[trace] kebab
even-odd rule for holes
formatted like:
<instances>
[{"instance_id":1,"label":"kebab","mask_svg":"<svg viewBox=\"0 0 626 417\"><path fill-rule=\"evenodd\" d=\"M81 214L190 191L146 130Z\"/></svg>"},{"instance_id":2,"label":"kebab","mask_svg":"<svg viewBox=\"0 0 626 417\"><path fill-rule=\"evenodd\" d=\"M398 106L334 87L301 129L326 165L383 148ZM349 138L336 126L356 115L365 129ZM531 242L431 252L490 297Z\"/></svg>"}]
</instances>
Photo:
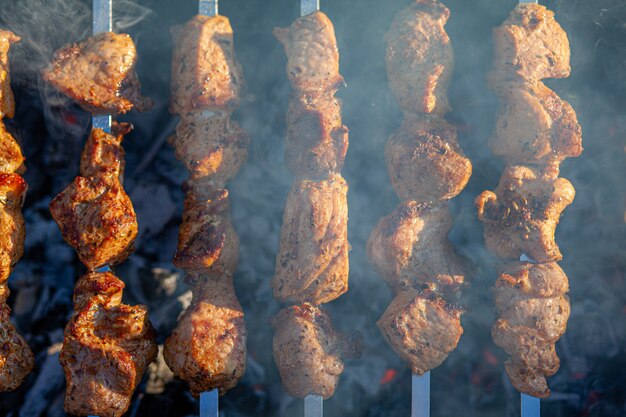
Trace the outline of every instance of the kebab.
<instances>
[{"instance_id":1,"label":"kebab","mask_svg":"<svg viewBox=\"0 0 626 417\"><path fill-rule=\"evenodd\" d=\"M24 160L19 144L6 129L2 120L0 120L0 204L0 268L0 345L2 349L0 356L0 392L15 390L30 372L34 365L34 356L29 346L11 323L9 318L11 310L7 303L9 295L8 280L13 268L24 253L25 228L22 211L27 185L21 175L25 171ZM21 39L11 31L0 30L0 117L13 118L15 109L14 98L10 84L8 53L12 44L17 42Z\"/></svg>"},{"instance_id":2,"label":"kebab","mask_svg":"<svg viewBox=\"0 0 626 417\"><path fill-rule=\"evenodd\" d=\"M287 57L287 75L293 89L287 115L286 166L295 177L285 208L275 271L272 283L275 298L290 305L279 311L272 320L274 331L273 348L274 358L285 390L290 395L308 400L315 398L319 400L332 396L344 367L342 359L357 356L358 341L335 330L328 314L319 305L336 299L348 290L349 263L348 258L349 245L347 237L347 183L340 173L348 146L348 130L341 122L341 101L333 96L344 81L339 72L339 57L333 24L323 12L303 8L303 16L294 21L289 28L274 28L274 35L283 46Z\"/></svg>"},{"instance_id":3,"label":"kebab","mask_svg":"<svg viewBox=\"0 0 626 417\"><path fill-rule=\"evenodd\" d=\"M124 283L111 272L110 267L125 260L133 250L133 243L137 234L137 221L130 199L123 188L124 154L121 142L132 126L125 123L114 123L110 132L93 127L81 156L79 176L50 202L50 211L67 243L74 247L88 272L79 279L74 289L74 312L65 330L64 344L59 357L66 377L65 411L75 415L96 415L104 417L119 417L127 411L132 395L148 366L156 357L155 333L148 320L148 312L145 306L128 306L121 302ZM56 52L52 62L43 75L47 81L93 114L121 114L136 106L143 107L150 101L140 96L138 79L135 72L136 49L129 35L106 32L94 36L83 42L65 47Z\"/></svg>"},{"instance_id":4,"label":"kebab","mask_svg":"<svg viewBox=\"0 0 626 417\"><path fill-rule=\"evenodd\" d=\"M570 181L559 177L559 165L565 158L578 156L582 151L582 132L575 113L570 104L560 98L540 81L545 78L564 78L570 75L570 51L567 34L555 20L553 12L538 4L525 3L517 6L506 21L494 31L495 49L493 67L488 77L489 85L501 100L495 130L489 142L492 152L506 161L507 165L495 190L485 191L475 199L479 218L483 223L486 247L499 259L499 274L494 291L497 319L492 328L493 341L510 355L504 366L511 382L517 390L530 396L544 398L551 394L545 379L558 371L559 359L555 351L555 342L564 334L570 311L567 277L557 263L563 258L554 236L562 211L573 202L575 191Z\"/></svg>"},{"instance_id":5,"label":"kebab","mask_svg":"<svg viewBox=\"0 0 626 417\"><path fill-rule=\"evenodd\" d=\"M385 339L397 354L407 363L414 375L428 377L428 372L441 364L456 347L463 330L460 321L463 311L457 304L468 274L466 265L447 238L453 222L447 203L464 189L472 173L472 165L458 144L456 129L445 120L444 116L450 109L447 92L453 69L453 49L444 27L450 15L449 9L438 0L417 0L397 13L385 38L387 45L386 61L389 84L404 115L400 129L391 135L385 146L387 169L394 191L402 201L391 214L381 219L372 231L367 244L368 259L396 295L377 323ZM414 377L414 386L427 387Z\"/></svg>"},{"instance_id":6,"label":"kebab","mask_svg":"<svg viewBox=\"0 0 626 417\"><path fill-rule=\"evenodd\" d=\"M172 29L174 44L172 71L170 111L180 116L180 121L170 141L176 152L176 156L191 173L184 186L185 196L183 216L174 264L186 272L186 279L193 292L193 300L164 344L164 359L175 375L187 382L194 396L216 390L222 395L237 384L244 372L246 363L246 331L243 311L233 288L233 278L239 255L239 239L231 223L229 211L230 203L226 184L235 176L247 159L248 134L230 117L241 101L245 87L242 68L235 56L232 28L228 17L197 15L185 24Z\"/></svg>"}]
</instances>

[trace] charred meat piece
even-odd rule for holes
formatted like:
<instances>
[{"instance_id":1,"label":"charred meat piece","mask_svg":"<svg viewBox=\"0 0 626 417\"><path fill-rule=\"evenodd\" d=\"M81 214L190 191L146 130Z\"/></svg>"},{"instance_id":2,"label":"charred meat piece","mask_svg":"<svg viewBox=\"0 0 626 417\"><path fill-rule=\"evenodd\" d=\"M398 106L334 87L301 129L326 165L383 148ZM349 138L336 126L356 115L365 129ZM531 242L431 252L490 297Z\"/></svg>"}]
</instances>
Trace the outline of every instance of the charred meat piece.
<instances>
[{"instance_id":1,"label":"charred meat piece","mask_svg":"<svg viewBox=\"0 0 626 417\"><path fill-rule=\"evenodd\" d=\"M331 92L319 96L313 97L305 95L293 94L289 102L289 108L287 116L287 132L285 161L290 171L296 176L303 178L319 178L326 177L332 173L339 173L343 166L348 147L348 128L342 124L341 115L341 102Z\"/></svg>"},{"instance_id":2,"label":"charred meat piece","mask_svg":"<svg viewBox=\"0 0 626 417\"><path fill-rule=\"evenodd\" d=\"M317 11L308 15L298 18L289 28L274 28L274 35L283 46L288 59L286 72L293 88L300 92L313 96L329 92L336 89L343 84L343 78L339 73L339 56L333 24L324 13Z\"/></svg>"},{"instance_id":3,"label":"charred meat piece","mask_svg":"<svg viewBox=\"0 0 626 417\"><path fill-rule=\"evenodd\" d=\"M570 48L567 34L554 18L554 13L542 5L531 3L519 3L506 21L499 27L494 29L494 48L493 69L489 76L490 84L496 85L502 80L518 78L531 81L549 78L564 78L570 75Z\"/></svg>"},{"instance_id":4,"label":"charred meat piece","mask_svg":"<svg viewBox=\"0 0 626 417\"><path fill-rule=\"evenodd\" d=\"M424 202L438 201L451 199L460 193L468 182L472 172L472 165L470 161L464 154L457 141L456 130L442 118L438 116L428 116L424 118L405 118L402 127L390 137L386 144L385 151L388 172L396 194L403 200L409 199Z\"/></svg>"},{"instance_id":5,"label":"charred meat piece","mask_svg":"<svg viewBox=\"0 0 626 417\"><path fill-rule=\"evenodd\" d=\"M272 282L275 298L285 302L301 303L306 302L316 305L332 301L348 290L349 263L348 258L349 245L347 237L347 182L338 174L333 174L329 179L320 181L302 180L295 182L288 196L283 218L279 252L276 259L275 275Z\"/></svg>"},{"instance_id":6,"label":"charred meat piece","mask_svg":"<svg viewBox=\"0 0 626 417\"><path fill-rule=\"evenodd\" d=\"M556 373L559 367L559 359L555 350L555 342L564 334L570 311L569 300L565 294L568 290L568 279L557 263L538 264L515 262L504 266L496 283L494 294L498 317L492 328L492 335L495 343L506 351L511 356L504 364L511 381L517 390L533 396L544 398L551 394L545 378Z\"/></svg>"},{"instance_id":7,"label":"charred meat piece","mask_svg":"<svg viewBox=\"0 0 626 417\"><path fill-rule=\"evenodd\" d=\"M12 118L14 115L15 107L14 96L11 87L11 82L9 68L9 59L8 55L10 48L13 43L19 42L21 38L10 31L4 30L0 30L0 119L5 117Z\"/></svg>"},{"instance_id":8,"label":"charred meat piece","mask_svg":"<svg viewBox=\"0 0 626 417\"><path fill-rule=\"evenodd\" d=\"M140 111L149 109L152 105L151 100L141 96L139 80L134 69L137 57L135 45L129 35L110 32L104 32L95 35L83 42L66 46L57 51L50 66L43 73L43 78L60 91L75 101L85 110L94 114L123 114L134 108Z\"/></svg>"},{"instance_id":9,"label":"charred meat piece","mask_svg":"<svg viewBox=\"0 0 626 417\"><path fill-rule=\"evenodd\" d=\"M0 345L2 348L0 350L0 392L12 391L19 387L27 375L30 373L34 366L34 357L30 348L24 339L16 330L9 320L10 309L3 301L0 304ZM8 294L8 290L4 289L4 292ZM3 288L6 284L0 284Z\"/></svg>"},{"instance_id":10,"label":"charred meat piece","mask_svg":"<svg viewBox=\"0 0 626 417\"><path fill-rule=\"evenodd\" d=\"M129 306L121 303L124 283L108 271L104 273L90 273L80 278L76 285L74 293L74 314L66 327L63 347L59 358L64 370L67 384L65 400L65 409L69 414L82 415L95 415L103 417L119 417L128 409L133 392L140 381L148 365L156 358L157 350L154 331L148 320L148 314L145 306Z\"/></svg>"},{"instance_id":11,"label":"charred meat piece","mask_svg":"<svg viewBox=\"0 0 626 417\"><path fill-rule=\"evenodd\" d=\"M193 289L194 297L191 304L181 317L177 326L164 345L164 359L175 375L188 383L193 394L197 396L202 392L217 388L222 394L235 386L243 374L246 362L246 332L242 308L236 297L231 276L227 275L215 278L200 274Z\"/></svg>"},{"instance_id":12,"label":"charred meat piece","mask_svg":"<svg viewBox=\"0 0 626 417\"><path fill-rule=\"evenodd\" d=\"M408 113L432 113L442 115L450 110L447 95L447 90L453 70L454 58L450 40L444 28L450 14L449 10L437 0L415 0L411 5L398 12L386 37L387 46L386 61L389 84L403 112Z\"/></svg>"},{"instance_id":13,"label":"charred meat piece","mask_svg":"<svg viewBox=\"0 0 626 417\"><path fill-rule=\"evenodd\" d=\"M81 156L80 167L80 173L82 177L89 178L100 176L111 176L122 182L125 164L125 155L124 150L121 144L124 136L132 130L132 125L125 123L116 123L114 122L112 126L112 133L107 133L100 129L92 129L91 133L86 143Z\"/></svg>"},{"instance_id":14,"label":"charred meat piece","mask_svg":"<svg viewBox=\"0 0 626 417\"><path fill-rule=\"evenodd\" d=\"M273 348L274 358L284 387L288 394L299 398L303 398L308 395L318 395L326 399L333 395L339 378L344 368L342 359L355 358L360 355L361 345L360 335L345 335L334 329L329 315L320 308L307 303L300 305L287 307L279 311L272 320L272 325L275 331L273 342Z\"/></svg>"},{"instance_id":15,"label":"charred meat piece","mask_svg":"<svg viewBox=\"0 0 626 417\"><path fill-rule=\"evenodd\" d=\"M174 27L171 32L174 44L172 62L171 98L170 107L171 113L183 114L196 110L228 111L237 107L242 97L244 86L243 71L235 57L233 37L233 30L227 17L221 16L210 16L197 15L184 25Z\"/></svg>"},{"instance_id":16,"label":"charred meat piece","mask_svg":"<svg viewBox=\"0 0 626 417\"><path fill-rule=\"evenodd\" d=\"M390 287L396 291L418 288L428 283L434 284L441 295L456 297L464 282L467 274L463 259L456 253L447 236L452 226L452 217L446 205L432 207L427 204L408 200L401 203L393 213L381 219L372 232L367 244L367 251L369 259Z\"/></svg>"},{"instance_id":17,"label":"charred meat piece","mask_svg":"<svg viewBox=\"0 0 626 417\"><path fill-rule=\"evenodd\" d=\"M460 321L462 312L459 308L449 305L445 301L428 291L421 293L412 289L398 293L379 320L377 324L386 340L393 349L407 364L413 373L420 375L440 365L456 347L463 331Z\"/></svg>"},{"instance_id":18,"label":"charred meat piece","mask_svg":"<svg viewBox=\"0 0 626 417\"><path fill-rule=\"evenodd\" d=\"M248 154L247 148L249 141L249 134L235 122L231 120L227 113L220 113L209 115L202 112L195 112L183 115L174 135L169 140L175 149L176 156L185 166L189 170L192 179L209 177L214 188L223 188L228 181L232 179L246 162Z\"/></svg>"},{"instance_id":19,"label":"charred meat piece","mask_svg":"<svg viewBox=\"0 0 626 417\"><path fill-rule=\"evenodd\" d=\"M229 213L230 204L228 198L228 191L224 189L213 190L208 196L201 194L200 187L188 186L185 199L182 223L179 229L178 248L174 258L174 264L178 267L190 271L204 271L212 275L230 275L234 273L237 264L239 251L239 239L231 223Z\"/></svg>"},{"instance_id":20,"label":"charred meat piece","mask_svg":"<svg viewBox=\"0 0 626 417\"><path fill-rule=\"evenodd\" d=\"M20 146L11 134L7 130L2 120L0 120L0 172L9 173L15 173L22 174L25 172L24 159Z\"/></svg>"},{"instance_id":21,"label":"charred meat piece","mask_svg":"<svg viewBox=\"0 0 626 417\"><path fill-rule=\"evenodd\" d=\"M500 84L496 89L501 105L498 113L495 132L490 140L490 148L495 155L504 158L508 163L545 164L557 165L566 158L579 156L582 151L582 131L575 112L569 103L563 100L551 90L539 81L519 83L513 82Z\"/></svg>"},{"instance_id":22,"label":"charred meat piece","mask_svg":"<svg viewBox=\"0 0 626 417\"><path fill-rule=\"evenodd\" d=\"M519 259L522 254L526 254L538 262L549 262L563 259L555 239L555 231L562 211L574 201L575 191L571 183L563 178L556 178L552 173L524 166L509 166L504 172L495 191L484 191L475 200L479 219L483 222L485 243L488 249L496 256L503 259Z\"/></svg>"},{"instance_id":23,"label":"charred meat piece","mask_svg":"<svg viewBox=\"0 0 626 417\"><path fill-rule=\"evenodd\" d=\"M25 229L23 216L21 211L24 201L26 192L28 187L23 178L17 174L6 174L2 173L0 176L0 303L5 303L8 296L8 290L5 286L13 267L22 256L24 249Z\"/></svg>"}]
</instances>

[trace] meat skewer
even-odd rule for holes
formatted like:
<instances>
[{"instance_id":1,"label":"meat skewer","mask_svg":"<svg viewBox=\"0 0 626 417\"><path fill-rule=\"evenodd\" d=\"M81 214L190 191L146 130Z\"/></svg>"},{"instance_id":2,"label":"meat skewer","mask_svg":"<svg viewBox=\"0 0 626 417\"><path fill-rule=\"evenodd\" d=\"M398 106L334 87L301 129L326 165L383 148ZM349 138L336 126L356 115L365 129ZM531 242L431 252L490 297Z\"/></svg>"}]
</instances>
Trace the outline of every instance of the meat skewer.
<instances>
[{"instance_id":1,"label":"meat skewer","mask_svg":"<svg viewBox=\"0 0 626 417\"><path fill-rule=\"evenodd\" d=\"M445 202L462 192L471 175L472 165L458 144L456 130L443 117L450 109L447 92L453 68L453 50L444 27L450 12L439 0L416 0L397 14L385 39L387 43L386 61L389 84L404 115L402 126L389 139L385 147L385 154L389 176L395 192L402 201L393 213L379 221L368 239L367 250L370 261L396 295L377 325L389 344L412 370L412 416L426 417L430 415L430 370L441 364L456 346L463 330L460 324L462 309L455 306L467 276L465 261L457 255L447 237L453 221Z\"/></svg>"}]
</instances>

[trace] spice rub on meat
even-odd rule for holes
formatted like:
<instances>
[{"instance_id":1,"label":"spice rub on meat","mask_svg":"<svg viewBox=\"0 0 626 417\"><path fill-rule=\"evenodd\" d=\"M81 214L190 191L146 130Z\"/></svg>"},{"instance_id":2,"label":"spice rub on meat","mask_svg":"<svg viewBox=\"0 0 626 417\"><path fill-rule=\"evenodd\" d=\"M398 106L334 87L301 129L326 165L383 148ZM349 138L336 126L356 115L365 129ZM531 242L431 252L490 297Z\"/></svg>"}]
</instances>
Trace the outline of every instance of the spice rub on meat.
<instances>
[{"instance_id":1,"label":"spice rub on meat","mask_svg":"<svg viewBox=\"0 0 626 417\"><path fill-rule=\"evenodd\" d=\"M15 102L13 92L11 88L11 81L9 67L9 51L12 44L19 42L21 38L12 32L7 30L0 30L0 119L7 117L9 118L13 118L15 109Z\"/></svg>"}]
</instances>

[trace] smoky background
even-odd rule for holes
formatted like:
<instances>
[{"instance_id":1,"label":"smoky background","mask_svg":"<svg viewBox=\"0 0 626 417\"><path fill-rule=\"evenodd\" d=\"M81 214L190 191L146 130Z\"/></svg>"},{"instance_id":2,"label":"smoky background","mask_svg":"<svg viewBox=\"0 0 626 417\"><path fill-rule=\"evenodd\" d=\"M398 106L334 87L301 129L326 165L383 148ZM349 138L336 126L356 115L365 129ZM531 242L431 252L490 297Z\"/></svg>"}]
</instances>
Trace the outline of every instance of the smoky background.
<instances>
[{"instance_id":1,"label":"smoky background","mask_svg":"<svg viewBox=\"0 0 626 417\"><path fill-rule=\"evenodd\" d=\"M573 183L578 194L557 228L557 240L565 257L561 265L569 277L572 312L566 333L557 346L562 368L550 381L553 395L541 405L548 416L626 416L626 229L624 225L626 120L626 2L615 0L541 1L552 10L569 35L572 52L572 76L563 80L546 80L546 84L574 106L583 128L585 153L562 164L561 175ZM90 116L43 84L39 74L56 48L91 34L91 0L0 0L0 26L14 31L24 39L11 50L11 72L17 104L16 117L6 123L19 140L27 158L29 191L24 211L27 224L26 252L10 279L12 318L33 348L37 361L35 370L18 390L0 395L0 415L20 417L63 416L64 375L58 361L63 329L72 311L71 293L75 280L84 272L72 249L64 243L47 209L49 201L77 175L80 153L90 126ZM408 417L410 404L410 373L383 340L375 324L391 299L391 294L366 260L365 243L375 223L398 204L387 176L383 152L384 143L401 122L401 114L387 85L384 36L395 15L409 0L322 0L321 6L334 23L341 56L341 71L348 85L337 93L343 100L343 118L350 131L350 146L343 173L349 183L350 291L326 306L340 330L359 330L365 338L362 358L348 361L335 396L324 403L326 416ZM225 416L301 416L302 402L284 395L272 358L269 319L278 309L269 285L278 248L282 211L293 178L284 165L285 116L290 88L285 72L286 57L271 32L274 26L288 26L299 14L297 0L220 0L220 13L230 18L234 29L236 50L248 83L248 97L234 117L251 133L250 160L230 186L233 222L241 241L239 268L235 276L236 291L245 311L248 330L248 367L240 384L221 399L221 410ZM490 327L494 319L491 288L496 277L482 240L482 229L474 214L473 197L496 186L504 165L486 147L499 103L484 81L492 57L492 28L503 22L517 2L510 0L446 0L452 14L446 27L455 49L456 67L449 93L453 110L447 117L459 130L459 142L474 164L473 176L464 192L450 203L456 218L450 237L458 251L475 263L475 272L463 297L468 310L463 319L464 332L458 347L432 375L432 416L519 416L518 394L509 384L502 365L506 355L491 342ZM161 344L170 332L181 309L190 302L190 294L172 263L184 196L179 187L187 174L166 141L178 121L167 112L171 53L170 26L183 23L197 12L197 1L114 0L114 30L129 32L138 46L138 71L144 94L156 100L154 110L141 114L133 112L117 119L134 123L135 129L124 141L127 159L125 186L136 208L140 230L135 254L115 271L126 282L125 301L147 304ZM129 416L185 416L197 413L197 404L181 381L172 380L163 362L153 365L134 397Z\"/></svg>"}]
</instances>

